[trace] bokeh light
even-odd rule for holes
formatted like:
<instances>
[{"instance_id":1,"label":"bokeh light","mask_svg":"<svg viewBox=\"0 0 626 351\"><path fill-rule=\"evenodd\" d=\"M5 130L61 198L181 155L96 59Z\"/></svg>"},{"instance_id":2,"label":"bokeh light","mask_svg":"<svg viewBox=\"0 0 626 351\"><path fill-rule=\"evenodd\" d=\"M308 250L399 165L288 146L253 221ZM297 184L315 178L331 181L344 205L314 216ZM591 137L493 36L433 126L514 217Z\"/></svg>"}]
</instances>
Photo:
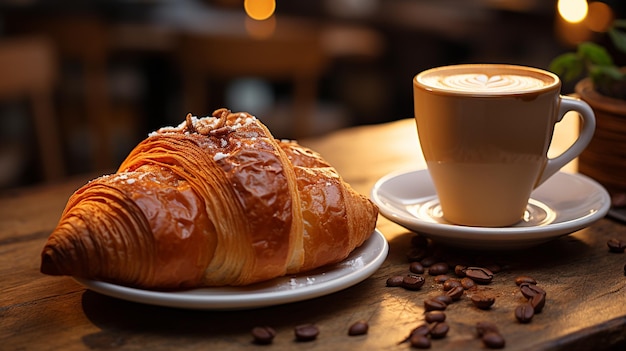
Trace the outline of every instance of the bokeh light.
<instances>
[{"instance_id":1,"label":"bokeh light","mask_svg":"<svg viewBox=\"0 0 626 351\"><path fill-rule=\"evenodd\" d=\"M253 19L258 20L265 20L271 17L274 13L276 6L275 0L244 0L244 8L248 16Z\"/></svg>"},{"instance_id":2,"label":"bokeh light","mask_svg":"<svg viewBox=\"0 0 626 351\"><path fill-rule=\"evenodd\" d=\"M614 14L612 9L605 3L596 1L589 4L588 14L584 22L587 27L591 30L597 32L606 32L611 25L614 19Z\"/></svg>"},{"instance_id":3,"label":"bokeh light","mask_svg":"<svg viewBox=\"0 0 626 351\"><path fill-rule=\"evenodd\" d=\"M588 4L586 0L559 0L557 6L559 14L564 20L570 23L578 23L585 19L587 15L588 11Z\"/></svg>"}]
</instances>

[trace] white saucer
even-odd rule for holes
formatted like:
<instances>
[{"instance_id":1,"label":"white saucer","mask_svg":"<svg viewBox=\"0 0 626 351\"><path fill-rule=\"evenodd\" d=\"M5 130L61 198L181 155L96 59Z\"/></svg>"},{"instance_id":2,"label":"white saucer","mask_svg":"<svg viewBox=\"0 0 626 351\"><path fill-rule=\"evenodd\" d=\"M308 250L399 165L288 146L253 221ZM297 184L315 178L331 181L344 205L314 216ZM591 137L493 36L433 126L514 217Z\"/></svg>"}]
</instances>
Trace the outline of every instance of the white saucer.
<instances>
[{"instance_id":1,"label":"white saucer","mask_svg":"<svg viewBox=\"0 0 626 351\"><path fill-rule=\"evenodd\" d=\"M477 249L516 249L534 246L576 231L587 226L606 215L610 206L610 197L607 191L595 181L581 174L574 174L559 172L550 178L532 193L524 220L512 226L495 228L462 226L449 223L444 220L436 193L427 169L390 174L382 178L376 183L371 192L372 201L378 205L382 215L406 228L429 237L438 242L453 246Z\"/></svg>"},{"instance_id":2,"label":"white saucer","mask_svg":"<svg viewBox=\"0 0 626 351\"><path fill-rule=\"evenodd\" d=\"M270 281L244 287L205 288L176 292L164 292L145 290L127 287L104 282L77 278L73 278L89 289L104 295L135 302L162 306L192 309L215 310L229 310L255 308L288 303L314 298L333 293L354 285L364 280L374 273L384 261L387 256L389 247L384 235L376 229L369 239L360 247L354 250L346 260L336 264L320 268L311 272L296 275L277 278Z\"/></svg>"}]
</instances>

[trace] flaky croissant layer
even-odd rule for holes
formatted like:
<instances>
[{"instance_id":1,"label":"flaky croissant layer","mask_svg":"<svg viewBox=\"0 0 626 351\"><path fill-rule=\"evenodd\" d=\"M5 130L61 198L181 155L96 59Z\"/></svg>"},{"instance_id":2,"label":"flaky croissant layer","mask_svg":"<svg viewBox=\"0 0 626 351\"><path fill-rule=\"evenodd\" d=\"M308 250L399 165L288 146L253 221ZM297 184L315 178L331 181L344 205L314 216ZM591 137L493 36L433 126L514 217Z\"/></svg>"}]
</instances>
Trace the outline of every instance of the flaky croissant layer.
<instances>
[{"instance_id":1,"label":"flaky croissant layer","mask_svg":"<svg viewBox=\"0 0 626 351\"><path fill-rule=\"evenodd\" d=\"M370 200L355 192L320 155L293 142L276 140L260 121L247 113L234 113L220 108L212 116L198 119L190 115L177 127L161 128L136 146L115 174L100 177L83 186L70 197L58 225L48 239L42 253L41 272L53 275L68 275L149 289L178 289L208 286L245 285L312 269L343 260L369 237L375 228L378 210Z\"/></svg>"}]
</instances>

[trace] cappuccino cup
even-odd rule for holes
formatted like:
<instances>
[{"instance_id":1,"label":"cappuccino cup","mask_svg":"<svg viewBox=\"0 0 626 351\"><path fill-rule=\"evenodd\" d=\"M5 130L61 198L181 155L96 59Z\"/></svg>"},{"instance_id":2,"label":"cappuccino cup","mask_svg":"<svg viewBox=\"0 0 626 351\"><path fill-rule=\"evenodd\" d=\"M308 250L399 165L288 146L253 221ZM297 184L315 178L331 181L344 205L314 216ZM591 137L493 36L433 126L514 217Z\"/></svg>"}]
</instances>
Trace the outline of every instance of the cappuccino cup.
<instances>
[{"instance_id":1,"label":"cappuccino cup","mask_svg":"<svg viewBox=\"0 0 626 351\"><path fill-rule=\"evenodd\" d=\"M523 219L532 191L581 153L591 140L595 129L595 118L592 109L582 100L560 95L561 83L556 74L531 67L497 64L468 64L439 67L427 70L416 75L413 80L415 121L423 154L439 200L444 219L453 224L470 226L499 227L511 226ZM568 111L576 111L581 119L581 128L578 138L566 151L554 158L547 157L555 126Z\"/></svg>"}]
</instances>

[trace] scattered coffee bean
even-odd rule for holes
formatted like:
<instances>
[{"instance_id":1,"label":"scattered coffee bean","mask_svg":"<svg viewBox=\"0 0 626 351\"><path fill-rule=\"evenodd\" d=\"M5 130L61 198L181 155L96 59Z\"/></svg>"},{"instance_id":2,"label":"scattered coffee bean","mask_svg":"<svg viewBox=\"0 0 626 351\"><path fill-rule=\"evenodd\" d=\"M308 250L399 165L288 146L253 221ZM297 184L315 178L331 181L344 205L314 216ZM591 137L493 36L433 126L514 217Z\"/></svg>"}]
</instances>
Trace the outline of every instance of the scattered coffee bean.
<instances>
[{"instance_id":1,"label":"scattered coffee bean","mask_svg":"<svg viewBox=\"0 0 626 351\"><path fill-rule=\"evenodd\" d=\"M473 288L477 285L475 283L472 279L465 277L461 279L461 286L466 290Z\"/></svg>"},{"instance_id":2,"label":"scattered coffee bean","mask_svg":"<svg viewBox=\"0 0 626 351\"><path fill-rule=\"evenodd\" d=\"M624 253L626 250L626 242L624 242L614 238L607 240L607 245L609 249L610 252L619 253Z\"/></svg>"},{"instance_id":3,"label":"scattered coffee bean","mask_svg":"<svg viewBox=\"0 0 626 351\"><path fill-rule=\"evenodd\" d=\"M529 276L520 276L516 278L515 277L515 281L516 285L520 286L521 284L526 283L536 285L537 283L537 281L533 278Z\"/></svg>"},{"instance_id":4,"label":"scattered coffee bean","mask_svg":"<svg viewBox=\"0 0 626 351\"><path fill-rule=\"evenodd\" d=\"M387 287L397 287L402 286L402 283L404 279L404 276L394 276L387 279L386 284Z\"/></svg>"},{"instance_id":5,"label":"scattered coffee bean","mask_svg":"<svg viewBox=\"0 0 626 351\"><path fill-rule=\"evenodd\" d=\"M425 321L429 323L440 322L444 322L446 318L446 314L442 311L438 310L434 310L425 313Z\"/></svg>"},{"instance_id":6,"label":"scattered coffee bean","mask_svg":"<svg viewBox=\"0 0 626 351\"><path fill-rule=\"evenodd\" d=\"M447 304L441 301L434 299L428 299L424 301L424 305L425 311L429 311L438 310L442 311L446 309L447 305Z\"/></svg>"},{"instance_id":7,"label":"scattered coffee bean","mask_svg":"<svg viewBox=\"0 0 626 351\"><path fill-rule=\"evenodd\" d=\"M348 331L348 335L353 336L362 335L367 333L369 328L369 326L367 322L363 320L359 321L358 321L351 325Z\"/></svg>"},{"instance_id":8,"label":"scattered coffee bean","mask_svg":"<svg viewBox=\"0 0 626 351\"><path fill-rule=\"evenodd\" d=\"M477 308L485 310L490 309L491 307L495 302L495 297L483 294L484 293L476 293L471 296L471 300L472 302Z\"/></svg>"},{"instance_id":9,"label":"scattered coffee bean","mask_svg":"<svg viewBox=\"0 0 626 351\"><path fill-rule=\"evenodd\" d=\"M449 327L447 323L443 322L436 322L430 329L430 336L434 339L438 339L442 338L446 336L449 330Z\"/></svg>"},{"instance_id":10,"label":"scattered coffee bean","mask_svg":"<svg viewBox=\"0 0 626 351\"><path fill-rule=\"evenodd\" d=\"M487 332L481 338L484 345L489 348L496 349L504 348L505 346L505 340L501 334L493 332Z\"/></svg>"},{"instance_id":11,"label":"scattered coffee bean","mask_svg":"<svg viewBox=\"0 0 626 351\"><path fill-rule=\"evenodd\" d=\"M464 270L466 277L470 278L477 283L482 284L487 284L491 282L493 278L493 273L489 270L485 268L481 267L468 267Z\"/></svg>"},{"instance_id":12,"label":"scattered coffee bean","mask_svg":"<svg viewBox=\"0 0 626 351\"><path fill-rule=\"evenodd\" d=\"M422 264L421 263L416 261L417 262L411 262L410 266L409 267L410 272L417 274L423 274L425 270Z\"/></svg>"},{"instance_id":13,"label":"scattered coffee bean","mask_svg":"<svg viewBox=\"0 0 626 351\"><path fill-rule=\"evenodd\" d=\"M534 295L530 300L530 304L531 304L536 314L540 313L544 307L545 306L546 294L544 293L542 294L541 293Z\"/></svg>"},{"instance_id":14,"label":"scattered coffee bean","mask_svg":"<svg viewBox=\"0 0 626 351\"><path fill-rule=\"evenodd\" d=\"M413 274L409 274L405 276L404 275L403 280L401 286L406 289L409 290L419 290L425 284L425 280L424 277L417 275Z\"/></svg>"},{"instance_id":15,"label":"scattered coffee bean","mask_svg":"<svg viewBox=\"0 0 626 351\"><path fill-rule=\"evenodd\" d=\"M459 277L465 277L465 269L468 267L464 265L456 265L454 269L455 274Z\"/></svg>"},{"instance_id":16,"label":"scattered coffee bean","mask_svg":"<svg viewBox=\"0 0 626 351\"><path fill-rule=\"evenodd\" d=\"M448 291L456 287L462 287L462 285L460 281L456 279L452 278L447 280L443 283L443 289L444 291Z\"/></svg>"},{"instance_id":17,"label":"scattered coffee bean","mask_svg":"<svg viewBox=\"0 0 626 351\"><path fill-rule=\"evenodd\" d=\"M434 264L438 262L438 260L436 257L432 256L428 256L419 261L421 262L421 264L425 267L429 267Z\"/></svg>"},{"instance_id":18,"label":"scattered coffee bean","mask_svg":"<svg viewBox=\"0 0 626 351\"><path fill-rule=\"evenodd\" d=\"M430 329L428 325L424 324L420 324L420 325L412 330L407 337L397 344L401 344L411 340L411 338L417 335L422 336L426 336L430 333Z\"/></svg>"},{"instance_id":19,"label":"scattered coffee bean","mask_svg":"<svg viewBox=\"0 0 626 351\"><path fill-rule=\"evenodd\" d=\"M534 284L527 283L523 283L521 284L520 285L520 291L524 297L530 299L536 295L539 294L547 295L546 294L545 290Z\"/></svg>"},{"instance_id":20,"label":"scattered coffee bean","mask_svg":"<svg viewBox=\"0 0 626 351\"><path fill-rule=\"evenodd\" d=\"M441 284L446 283L444 282L448 280L451 278L447 275L443 274L442 275L438 275L434 277L434 281L439 284Z\"/></svg>"},{"instance_id":21,"label":"scattered coffee bean","mask_svg":"<svg viewBox=\"0 0 626 351\"><path fill-rule=\"evenodd\" d=\"M626 277L626 263L624 266L624 274Z\"/></svg>"},{"instance_id":22,"label":"scattered coffee bean","mask_svg":"<svg viewBox=\"0 0 626 351\"><path fill-rule=\"evenodd\" d=\"M428 273L432 276L442 275L448 273L449 269L448 264L444 262L437 262L429 267Z\"/></svg>"},{"instance_id":23,"label":"scattered coffee bean","mask_svg":"<svg viewBox=\"0 0 626 351\"><path fill-rule=\"evenodd\" d=\"M450 305L453 301L452 297L449 296L445 294L443 295L439 295L433 298L434 299L442 302L446 304L446 305Z\"/></svg>"},{"instance_id":24,"label":"scattered coffee bean","mask_svg":"<svg viewBox=\"0 0 626 351\"><path fill-rule=\"evenodd\" d=\"M315 340L319 334L319 329L315 325L311 324L304 324L295 327L294 331L296 340L305 342Z\"/></svg>"},{"instance_id":25,"label":"scattered coffee bean","mask_svg":"<svg viewBox=\"0 0 626 351\"><path fill-rule=\"evenodd\" d=\"M476 327L477 335L480 337L489 332L498 333L499 335L499 331L495 323L484 321L479 321L481 322L477 322Z\"/></svg>"},{"instance_id":26,"label":"scattered coffee bean","mask_svg":"<svg viewBox=\"0 0 626 351\"><path fill-rule=\"evenodd\" d=\"M465 289L461 286L457 286L447 291L446 294L447 295L454 301L456 301L460 299L464 293Z\"/></svg>"},{"instance_id":27,"label":"scattered coffee bean","mask_svg":"<svg viewBox=\"0 0 626 351\"><path fill-rule=\"evenodd\" d=\"M430 330L429 326L425 324L420 324L419 326L413 329L409 335L409 338L414 335L420 335L425 336L429 334Z\"/></svg>"},{"instance_id":28,"label":"scattered coffee bean","mask_svg":"<svg viewBox=\"0 0 626 351\"><path fill-rule=\"evenodd\" d=\"M426 336L422 335L412 335L409 340L411 347L421 349L428 349L431 347L431 343L430 339Z\"/></svg>"},{"instance_id":29,"label":"scattered coffee bean","mask_svg":"<svg viewBox=\"0 0 626 351\"><path fill-rule=\"evenodd\" d=\"M500 265L493 263L489 264L484 266L484 267L489 270L493 273L497 273L501 272L502 268Z\"/></svg>"},{"instance_id":30,"label":"scattered coffee bean","mask_svg":"<svg viewBox=\"0 0 626 351\"><path fill-rule=\"evenodd\" d=\"M276 331L272 328L267 326L261 327L255 327L250 331L253 337L253 341L255 344L264 345L271 344L273 340L276 335Z\"/></svg>"},{"instance_id":31,"label":"scattered coffee bean","mask_svg":"<svg viewBox=\"0 0 626 351\"><path fill-rule=\"evenodd\" d=\"M417 262L421 260L425 257L426 253L426 250L422 248L413 248L408 251L406 255L409 262Z\"/></svg>"},{"instance_id":32,"label":"scattered coffee bean","mask_svg":"<svg viewBox=\"0 0 626 351\"><path fill-rule=\"evenodd\" d=\"M529 323L532 319L534 315L534 310L533 306L529 303L524 303L516 307L514 314L515 314L515 318L521 323Z\"/></svg>"}]
</instances>

